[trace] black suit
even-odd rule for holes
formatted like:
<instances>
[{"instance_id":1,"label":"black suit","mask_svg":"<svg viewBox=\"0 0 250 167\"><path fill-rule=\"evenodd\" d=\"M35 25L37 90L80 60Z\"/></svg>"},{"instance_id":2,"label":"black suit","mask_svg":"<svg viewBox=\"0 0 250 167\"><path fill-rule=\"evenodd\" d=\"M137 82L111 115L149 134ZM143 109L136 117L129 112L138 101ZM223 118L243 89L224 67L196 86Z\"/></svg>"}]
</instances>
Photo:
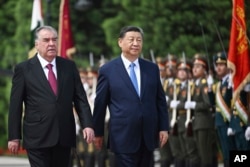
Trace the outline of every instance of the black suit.
<instances>
[{"instance_id":1,"label":"black suit","mask_svg":"<svg viewBox=\"0 0 250 167\"><path fill-rule=\"evenodd\" d=\"M69 148L71 147L75 147L76 143L75 123L73 113L73 106L76 108L82 128L88 127L92 127L92 118L87 98L80 79L78 71L75 65L72 61L64 59L60 57L56 57L58 92L57 97L53 92L46 77L40 62L37 56L17 65L14 72L10 101L9 120L9 140L18 139L22 139L21 121L23 116L23 145L27 150L32 149L40 149L52 147L59 144L60 146ZM24 103L24 114L23 111L23 101Z\"/></svg>"}]
</instances>

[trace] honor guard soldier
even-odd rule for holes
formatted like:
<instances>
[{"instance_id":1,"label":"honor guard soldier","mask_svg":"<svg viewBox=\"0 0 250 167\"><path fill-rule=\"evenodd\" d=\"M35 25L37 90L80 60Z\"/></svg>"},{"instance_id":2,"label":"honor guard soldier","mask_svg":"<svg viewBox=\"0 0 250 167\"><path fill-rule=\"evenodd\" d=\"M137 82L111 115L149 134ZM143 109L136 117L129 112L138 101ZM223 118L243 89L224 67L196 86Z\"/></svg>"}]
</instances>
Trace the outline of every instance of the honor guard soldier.
<instances>
[{"instance_id":1,"label":"honor guard soldier","mask_svg":"<svg viewBox=\"0 0 250 167\"><path fill-rule=\"evenodd\" d=\"M193 69L192 69L194 80L194 91L191 98L191 101L187 101L185 104L185 109L188 110L190 109L194 111L193 129L193 133L196 141L196 145L199 153L200 159L200 167L212 167L213 161L213 142L215 137L214 134L214 122L211 111L210 110L211 105L208 94L208 87L206 77L207 77L208 69L208 64L207 59L203 56L199 54L196 54L193 60Z\"/></svg>"},{"instance_id":2,"label":"honor guard soldier","mask_svg":"<svg viewBox=\"0 0 250 167\"><path fill-rule=\"evenodd\" d=\"M187 131L186 121L189 120L191 124L192 115L191 110L186 110L185 107L185 101L190 100L192 91L193 85L189 78L192 70L192 63L188 60L185 59L187 58L182 58L177 64L177 77L176 82L178 94L177 95L177 100L172 100L170 105L172 109L173 108L177 109L177 114L178 138L180 145L180 157L176 157L176 164L175 162L176 167L191 167L199 165L199 156L196 148L196 144L193 135L190 135ZM171 122L172 125L175 122Z\"/></svg>"},{"instance_id":3,"label":"honor guard soldier","mask_svg":"<svg viewBox=\"0 0 250 167\"><path fill-rule=\"evenodd\" d=\"M71 157L69 165L69 167L73 167L76 160L77 166L78 167L82 166L83 163L85 165L83 166L94 167L95 163L95 158L93 152L94 148L92 142L91 144L87 144L82 138L80 124L79 119L75 110L76 109L73 109L76 127L76 152L73 148L71 152ZM89 73L90 69L80 68L78 70L80 76L81 82L86 93L88 99L89 101L89 96L87 92L91 89L90 88L88 78ZM92 104L90 104L90 107L93 107Z\"/></svg>"},{"instance_id":4,"label":"honor guard soldier","mask_svg":"<svg viewBox=\"0 0 250 167\"><path fill-rule=\"evenodd\" d=\"M234 150L235 148L235 144L233 138L233 130L229 126L230 121L231 117L231 111L232 89L232 81L230 78L230 72L228 68L227 67L227 62L226 53L222 52L220 52L213 56L213 62L215 67L215 71L217 76L219 80L214 89L210 89L214 91L209 91L209 93L210 99L214 99L212 103L214 103L216 109L215 114L215 125L218 138L222 153L224 166L227 167L229 166L229 154L230 150Z\"/></svg>"},{"instance_id":5,"label":"honor guard soldier","mask_svg":"<svg viewBox=\"0 0 250 167\"><path fill-rule=\"evenodd\" d=\"M249 83L244 87L244 91L248 92L247 93L247 103L248 101L247 105L248 103L247 108L248 112L250 113L250 83ZM248 142L249 144L250 142L250 116L248 116L248 127L246 129L245 134L245 138Z\"/></svg>"},{"instance_id":6,"label":"honor guard soldier","mask_svg":"<svg viewBox=\"0 0 250 167\"><path fill-rule=\"evenodd\" d=\"M163 85L166 78L166 73L165 60L163 58L159 57L157 57L156 60L156 62L159 68L160 73L160 77L162 85Z\"/></svg>"},{"instance_id":7,"label":"honor guard soldier","mask_svg":"<svg viewBox=\"0 0 250 167\"><path fill-rule=\"evenodd\" d=\"M86 94L88 99L89 105L90 103L91 112L93 112L93 108L95 95L95 91L97 78L97 68L93 67L90 67L86 68L86 71L80 70L79 71L79 75L80 73L82 83L85 89ZM82 156L81 157L81 161L83 161L84 166L89 167L94 167L96 162L95 161L95 149L93 143L88 144L83 140L80 139L78 145L78 152L80 152Z\"/></svg>"},{"instance_id":8,"label":"honor guard soldier","mask_svg":"<svg viewBox=\"0 0 250 167\"><path fill-rule=\"evenodd\" d=\"M174 92L173 88L176 71L177 58L173 55L170 55L170 54L166 57L165 62L165 68L166 78L163 84L163 88L165 92L167 104L168 104L169 117L169 121L171 121L172 116L172 112L170 108L170 101L172 100L173 96L173 92ZM179 143L175 143L178 141L176 136L175 136L171 133L174 131L170 130L169 139L165 146L164 147L160 149L161 161L161 167L170 167L170 166L173 162L173 156L177 154L175 151L176 149L173 148L178 147L179 147Z\"/></svg>"},{"instance_id":9,"label":"honor guard soldier","mask_svg":"<svg viewBox=\"0 0 250 167\"><path fill-rule=\"evenodd\" d=\"M250 117L249 108L249 96L248 98L250 91L250 83L247 83L241 91L238 97L233 105L232 110L232 115L229 126L232 130L232 134L233 134L236 147L237 150L246 151L246 150L250 150L250 144L249 139L245 138L245 132L247 128L249 121L249 115Z\"/></svg>"},{"instance_id":10,"label":"honor guard soldier","mask_svg":"<svg viewBox=\"0 0 250 167\"><path fill-rule=\"evenodd\" d=\"M168 55L166 58L165 64L166 76L167 79L164 83L164 90L166 91L169 85L173 85L173 82L175 78L176 74L176 68L177 60L176 56L169 54Z\"/></svg>"},{"instance_id":11,"label":"honor guard soldier","mask_svg":"<svg viewBox=\"0 0 250 167\"><path fill-rule=\"evenodd\" d=\"M165 92L166 96L166 100L169 101L169 97L171 99L173 96L173 86L174 80L176 76L176 70L177 58L173 55L171 55L169 54L166 59L165 64L166 75L166 79L163 85L163 88ZM171 115L168 116L171 118Z\"/></svg>"},{"instance_id":12,"label":"honor guard soldier","mask_svg":"<svg viewBox=\"0 0 250 167\"><path fill-rule=\"evenodd\" d=\"M87 80L89 87L89 88L86 92L87 96L88 96L91 109L92 113L93 112L94 102L96 87L97 84L98 70L96 67L88 67L87 70Z\"/></svg>"}]
</instances>

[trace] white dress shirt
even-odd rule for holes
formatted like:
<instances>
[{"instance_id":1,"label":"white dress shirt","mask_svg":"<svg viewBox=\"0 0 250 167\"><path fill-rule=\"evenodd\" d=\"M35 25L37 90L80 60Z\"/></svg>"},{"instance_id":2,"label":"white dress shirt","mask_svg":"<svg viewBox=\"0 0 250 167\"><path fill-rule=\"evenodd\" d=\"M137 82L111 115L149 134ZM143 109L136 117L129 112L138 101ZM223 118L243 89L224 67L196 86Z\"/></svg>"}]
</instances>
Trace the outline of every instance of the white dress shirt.
<instances>
[{"instance_id":1,"label":"white dress shirt","mask_svg":"<svg viewBox=\"0 0 250 167\"><path fill-rule=\"evenodd\" d=\"M130 62L128 59L127 60L123 54L121 54L121 58L125 67L127 71L128 75L130 75L130 64L133 63L135 64L134 69L136 75L138 86L139 92L141 92L141 83L140 70L140 66L137 58L134 62Z\"/></svg>"},{"instance_id":2,"label":"white dress shirt","mask_svg":"<svg viewBox=\"0 0 250 167\"><path fill-rule=\"evenodd\" d=\"M39 60L46 76L48 80L48 71L49 71L47 67L45 67L49 64L52 64L53 65L52 69L54 73L56 78L57 78L57 73L55 60L54 58L52 62L49 62L45 60L45 59L38 54L37 55Z\"/></svg>"}]
</instances>

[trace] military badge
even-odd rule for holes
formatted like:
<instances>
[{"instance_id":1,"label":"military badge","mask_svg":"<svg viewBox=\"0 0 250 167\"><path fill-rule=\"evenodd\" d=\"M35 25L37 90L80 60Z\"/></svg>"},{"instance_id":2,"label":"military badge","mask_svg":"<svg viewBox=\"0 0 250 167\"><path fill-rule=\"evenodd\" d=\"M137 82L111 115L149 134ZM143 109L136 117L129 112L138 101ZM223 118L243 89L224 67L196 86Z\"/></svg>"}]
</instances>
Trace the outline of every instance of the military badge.
<instances>
[{"instance_id":1,"label":"military badge","mask_svg":"<svg viewBox=\"0 0 250 167\"><path fill-rule=\"evenodd\" d=\"M208 83L207 82L206 79L202 79L201 83L204 84Z\"/></svg>"}]
</instances>

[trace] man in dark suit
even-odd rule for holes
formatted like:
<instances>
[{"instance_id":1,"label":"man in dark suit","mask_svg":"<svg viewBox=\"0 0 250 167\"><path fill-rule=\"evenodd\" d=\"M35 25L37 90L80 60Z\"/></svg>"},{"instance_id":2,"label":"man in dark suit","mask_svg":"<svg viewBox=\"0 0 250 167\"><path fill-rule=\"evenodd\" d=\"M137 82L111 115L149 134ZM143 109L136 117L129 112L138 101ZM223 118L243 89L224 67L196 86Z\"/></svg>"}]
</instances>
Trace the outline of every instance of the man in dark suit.
<instances>
[{"instance_id":1,"label":"man in dark suit","mask_svg":"<svg viewBox=\"0 0 250 167\"><path fill-rule=\"evenodd\" d=\"M159 73L159 69L157 65L145 60L139 58L142 49L143 41L143 32L141 28L133 26L123 27L118 38L118 44L122 52L120 57L113 60L104 65L100 68L99 72L93 118L95 134L95 140L94 140L96 148L101 148L103 143L105 115L107 105L109 108L110 114L108 146L114 154L119 167L145 167L152 166L153 154L153 150L160 144L161 147L167 142L169 126L167 108L165 96L161 83ZM133 75L136 78L130 79Z\"/></svg>"},{"instance_id":2,"label":"man in dark suit","mask_svg":"<svg viewBox=\"0 0 250 167\"><path fill-rule=\"evenodd\" d=\"M80 79L78 71L74 62L62 58L57 56L57 33L55 29L49 26L44 26L36 29L36 34L35 45L37 53L34 57L17 65L15 68L10 99L9 119L8 128L9 133L8 140L8 147L11 153L17 154L20 146L20 140L22 140L22 131L23 133L23 145L27 152L30 164L33 167L68 167L71 147L75 147L76 143L76 139L75 124L73 112L73 106L76 110L81 124L83 136L89 144L94 139L94 132L92 128L92 117L87 98ZM52 64L52 69L49 69L48 64ZM54 83L50 83L52 78Z\"/></svg>"}]
</instances>

